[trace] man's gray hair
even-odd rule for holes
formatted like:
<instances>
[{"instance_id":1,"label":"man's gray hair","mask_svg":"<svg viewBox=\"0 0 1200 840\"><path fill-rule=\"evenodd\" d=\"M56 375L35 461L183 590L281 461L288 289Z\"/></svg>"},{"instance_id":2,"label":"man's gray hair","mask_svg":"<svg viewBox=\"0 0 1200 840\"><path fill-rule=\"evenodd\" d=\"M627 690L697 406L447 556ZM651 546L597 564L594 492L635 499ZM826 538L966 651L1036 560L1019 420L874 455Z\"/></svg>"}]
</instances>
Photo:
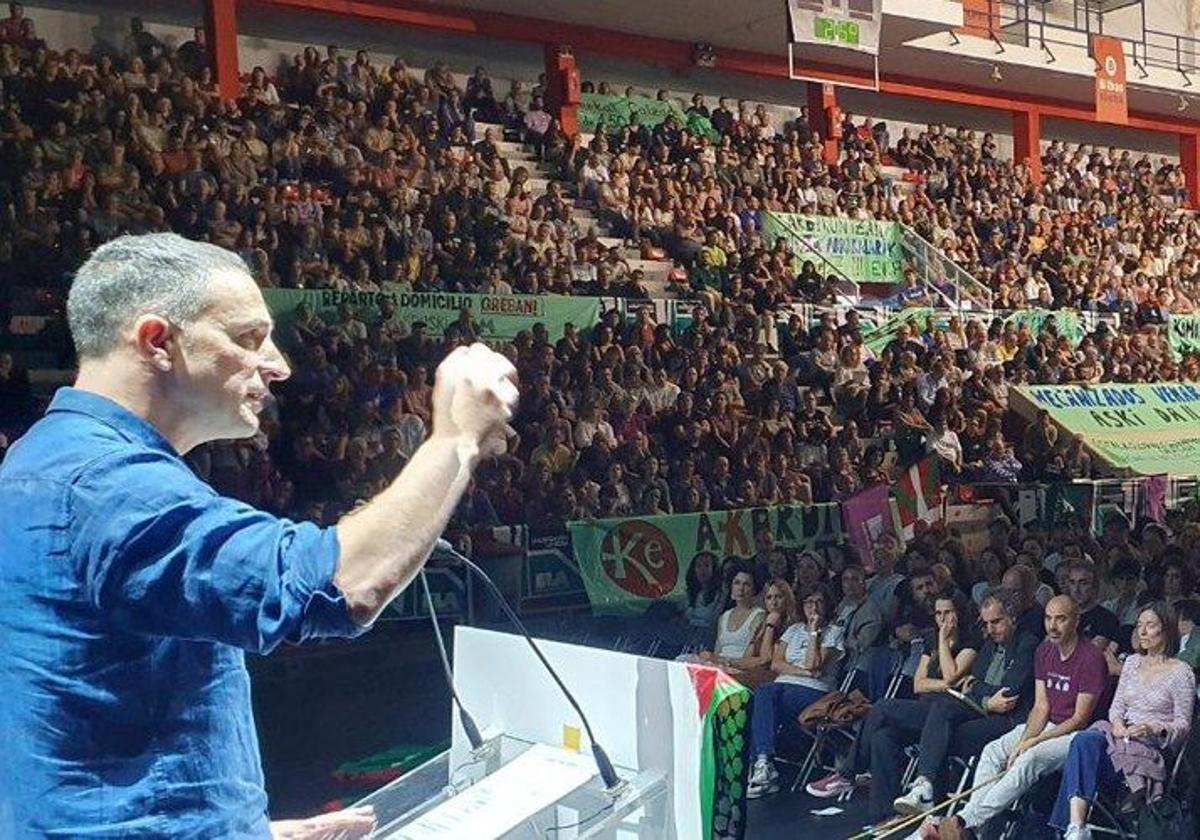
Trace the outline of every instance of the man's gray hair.
<instances>
[{"instance_id":1,"label":"man's gray hair","mask_svg":"<svg viewBox=\"0 0 1200 840\"><path fill-rule=\"evenodd\" d=\"M67 318L79 358L101 358L117 347L122 332L142 315L157 314L178 325L185 325L196 319L208 301L208 285L214 271L230 269L249 274L247 266L237 254L208 243L191 241L171 232L123 236L101 245L76 273L68 296Z\"/></svg>"},{"instance_id":2,"label":"man's gray hair","mask_svg":"<svg viewBox=\"0 0 1200 840\"><path fill-rule=\"evenodd\" d=\"M1009 618L1015 622L1019 619L1021 610L1013 594L1001 588L997 587L989 590L980 603L979 607L980 611L991 605L998 605Z\"/></svg>"}]
</instances>

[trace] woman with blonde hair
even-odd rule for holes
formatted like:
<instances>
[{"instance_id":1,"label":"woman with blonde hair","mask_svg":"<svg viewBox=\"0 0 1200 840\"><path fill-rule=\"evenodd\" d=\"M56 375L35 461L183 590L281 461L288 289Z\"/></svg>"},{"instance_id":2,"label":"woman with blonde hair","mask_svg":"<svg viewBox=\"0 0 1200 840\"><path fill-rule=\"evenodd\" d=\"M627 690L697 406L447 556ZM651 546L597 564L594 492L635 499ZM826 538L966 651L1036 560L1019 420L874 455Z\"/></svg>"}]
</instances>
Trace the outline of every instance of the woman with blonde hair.
<instances>
[{"instance_id":1,"label":"woman with blonde hair","mask_svg":"<svg viewBox=\"0 0 1200 840\"><path fill-rule=\"evenodd\" d=\"M737 680L747 686L753 687L774 681L775 674L771 667L775 643L786 629L799 620L795 596L790 585L782 578L775 578L768 583L764 591L763 599L767 617L759 623L743 655L739 656L714 656L709 660L727 670Z\"/></svg>"}]
</instances>

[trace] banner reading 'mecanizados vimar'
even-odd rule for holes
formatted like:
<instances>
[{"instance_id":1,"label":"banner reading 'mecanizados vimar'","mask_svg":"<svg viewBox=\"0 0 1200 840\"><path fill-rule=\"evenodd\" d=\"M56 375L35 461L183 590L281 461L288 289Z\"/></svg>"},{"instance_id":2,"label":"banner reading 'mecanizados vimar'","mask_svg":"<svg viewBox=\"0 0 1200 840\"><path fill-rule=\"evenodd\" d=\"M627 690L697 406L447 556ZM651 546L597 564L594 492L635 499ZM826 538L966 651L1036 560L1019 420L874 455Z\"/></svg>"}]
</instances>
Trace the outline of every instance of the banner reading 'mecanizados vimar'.
<instances>
[{"instance_id":1,"label":"banner reading 'mecanizados vimar'","mask_svg":"<svg viewBox=\"0 0 1200 840\"><path fill-rule=\"evenodd\" d=\"M1017 397L1013 405L1030 419L1039 410L1047 410L1054 421L1072 433L1082 435L1085 446L1118 472L1144 475L1177 474L1200 474L1200 387L1189 384L1151 383L1090 386L1022 386L1015 389Z\"/></svg>"},{"instance_id":2,"label":"banner reading 'mecanizados vimar'","mask_svg":"<svg viewBox=\"0 0 1200 840\"><path fill-rule=\"evenodd\" d=\"M756 551L756 534L768 530L777 548L818 550L844 542L840 509L837 504L803 505L690 514L581 521L569 523L574 553L594 611L611 614L638 614L656 600L665 599L680 602L686 598L685 582L688 570L698 552L712 552L719 565L727 557L752 557Z\"/></svg>"}]
</instances>

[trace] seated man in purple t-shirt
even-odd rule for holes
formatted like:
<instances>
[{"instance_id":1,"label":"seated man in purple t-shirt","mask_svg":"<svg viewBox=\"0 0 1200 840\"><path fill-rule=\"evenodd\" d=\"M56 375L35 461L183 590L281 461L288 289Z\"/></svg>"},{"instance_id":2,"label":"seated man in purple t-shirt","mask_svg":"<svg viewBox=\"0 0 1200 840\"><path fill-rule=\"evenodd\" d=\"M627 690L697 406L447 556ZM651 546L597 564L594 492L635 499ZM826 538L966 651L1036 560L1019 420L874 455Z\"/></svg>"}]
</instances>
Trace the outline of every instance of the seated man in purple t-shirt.
<instances>
[{"instance_id":1,"label":"seated man in purple t-shirt","mask_svg":"<svg viewBox=\"0 0 1200 840\"><path fill-rule=\"evenodd\" d=\"M1035 701L1026 722L985 747L976 766L974 783L979 784L999 776L996 782L977 789L960 813L941 822L935 834L931 823L922 827L922 835L952 840L970 836L986 822L1012 805L1041 778L1063 768L1073 736L1089 726L1098 703L1108 684L1108 671L1105 658L1095 646L1081 639L1078 633L1079 609L1070 597L1061 594L1050 600L1045 609L1046 640L1039 647L1035 657Z\"/></svg>"}]
</instances>

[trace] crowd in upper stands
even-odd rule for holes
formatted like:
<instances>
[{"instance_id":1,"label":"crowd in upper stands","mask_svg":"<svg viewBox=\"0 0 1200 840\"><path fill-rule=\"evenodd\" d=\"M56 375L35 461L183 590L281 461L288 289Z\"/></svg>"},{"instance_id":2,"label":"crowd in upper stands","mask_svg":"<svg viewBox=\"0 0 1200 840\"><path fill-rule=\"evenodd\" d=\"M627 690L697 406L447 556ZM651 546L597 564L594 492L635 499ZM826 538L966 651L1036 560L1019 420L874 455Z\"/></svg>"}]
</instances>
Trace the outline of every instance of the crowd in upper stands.
<instances>
[{"instance_id":1,"label":"crowd in upper stands","mask_svg":"<svg viewBox=\"0 0 1200 840\"><path fill-rule=\"evenodd\" d=\"M686 329L656 322L653 307L607 308L597 324L569 324L560 336L539 324L504 347L518 368L523 395L506 452L482 465L454 519L459 533L513 522L545 527L570 520L844 500L924 457L936 458L944 481L994 484L1091 478L1097 471L1081 438L1062 434L1046 414L1028 423L1010 410L1010 389L1022 383L1198 381L1200 358L1174 359L1163 328L1167 313L1192 313L1200 296L1200 226L1175 208L1187 199L1179 166L1128 152L1052 143L1042 154L1043 183L1000 154L993 136L937 126L892 137L886 124L845 117L835 164L803 114L780 124L766 107L694 97L691 111L710 120L715 137L691 133L679 124L604 126L590 138L562 136L538 85L497 90L481 66L463 82L443 63L417 73L400 60L381 66L367 52L309 47L277 68L254 68L236 101L220 99L202 35L173 48L134 21L123 43L50 51L17 3L0 29L0 233L0 275L7 286L65 287L71 272L97 243L128 232L172 230L238 251L262 287L589 295L644 300L646 280L601 234L610 233L644 257L672 259L671 291L692 301ZM1094 679L1118 680L1110 731L1173 747L1185 736L1193 684L1167 660L1182 649L1189 666L1200 663L1196 516L1173 516L1133 536L1118 517L1097 543L1077 518L1015 534L1003 517L993 524L991 545L972 558L946 528L931 528L905 549L882 539L873 571L774 549L767 538L747 566L704 555L689 564L687 621L717 641L701 655L756 685L752 789L762 795L776 787L774 727L832 687L838 670L852 660L878 706L833 773L809 786L820 797L855 789L870 772L872 818L921 807L946 793L945 757L955 751L994 764L1028 751L1026 781L1056 763L1069 769L1054 823L1077 836L1089 765L1103 760L1093 737L1052 754L1018 739L993 747L1037 708L1070 733L1103 716ZM191 452L192 464L217 487L267 509L328 523L392 480L424 438L431 422L432 372L449 349L481 335L469 311L439 334L402 318L388 299L376 309L343 304L334 317L300 305L282 337L295 370L264 413L257 437ZM996 309L1063 308L1111 316L1076 336L1047 323L1040 331L979 315L915 320L883 345L867 346L860 312L815 308L811 321L788 305L829 303L838 277L760 236L763 209L891 220L906 223L991 290ZM0 353L0 452L37 410L26 370ZM1035 703L1032 683L1051 674L1034 644L1057 620L1051 641L1069 658L1084 637L1080 684ZM947 734L970 723L944 692L958 686L995 717L951 745ZM981 795L942 832L974 828L1012 800ZM898 747L919 740L922 753L911 788L899 798ZM534 158L514 164L499 143L521 140ZM571 210L591 207L603 228L582 229ZM895 699L894 672L916 699ZM1082 693L1086 715L1063 713ZM934 293L918 290L908 302L935 303ZM1135 698L1138 678L1156 691Z\"/></svg>"},{"instance_id":2,"label":"crowd in upper stands","mask_svg":"<svg viewBox=\"0 0 1200 840\"><path fill-rule=\"evenodd\" d=\"M462 82L442 63L417 73L399 59L381 66L367 53L309 47L270 73L254 67L236 101L222 101L212 80L202 30L174 49L133 20L124 44L97 43L90 52L48 50L16 3L0 33L0 82L5 110L1 152L17 164L0 174L0 269L10 284L53 285L101 241L126 232L171 229L239 251L263 287L483 291L491 293L578 293L634 299L647 295L641 273L572 218L573 206L591 206L610 231L645 254L660 250L680 263L677 290L696 301L690 327L677 333L646 310L626 319L613 310L558 337L536 327L506 347L520 370L524 398L507 455L485 466L459 517L461 528L844 499L926 454L937 456L948 479L989 482L1088 477L1094 469L1082 441L1065 439L1049 421L1026 424L1007 411L1009 387L1022 382L1156 381L1195 378L1196 358L1177 365L1160 329L1165 311L1188 311L1200 236L1170 207L1181 198L1178 166L1153 167L1144 156L1051 145L1044 154L1045 182L1033 187L1023 166L998 159L993 138L940 128L892 139L885 124L845 120L839 162L827 165L805 115L777 126L767 108L694 98L691 108L710 120L718 139L690 134L671 118L659 126L605 126L589 140L561 136L537 86L497 91L482 67ZM479 336L469 312L439 335L401 319L386 303L375 311L344 306L333 319L302 309L285 337L297 369L251 443L205 447L193 460L219 486L265 507L328 521L372 493L421 442L430 420L431 372L449 347ZM857 314L784 317L784 303L828 301L831 277L758 238L764 208L903 220L995 289L997 305L1062 305L1126 315L1127 328L1101 328L1081 340L985 320L916 324L876 353L864 344ZM498 144L505 138L522 140L558 176L534 193L535 161L515 167ZM885 176L884 163L905 167L904 190Z\"/></svg>"}]
</instances>

